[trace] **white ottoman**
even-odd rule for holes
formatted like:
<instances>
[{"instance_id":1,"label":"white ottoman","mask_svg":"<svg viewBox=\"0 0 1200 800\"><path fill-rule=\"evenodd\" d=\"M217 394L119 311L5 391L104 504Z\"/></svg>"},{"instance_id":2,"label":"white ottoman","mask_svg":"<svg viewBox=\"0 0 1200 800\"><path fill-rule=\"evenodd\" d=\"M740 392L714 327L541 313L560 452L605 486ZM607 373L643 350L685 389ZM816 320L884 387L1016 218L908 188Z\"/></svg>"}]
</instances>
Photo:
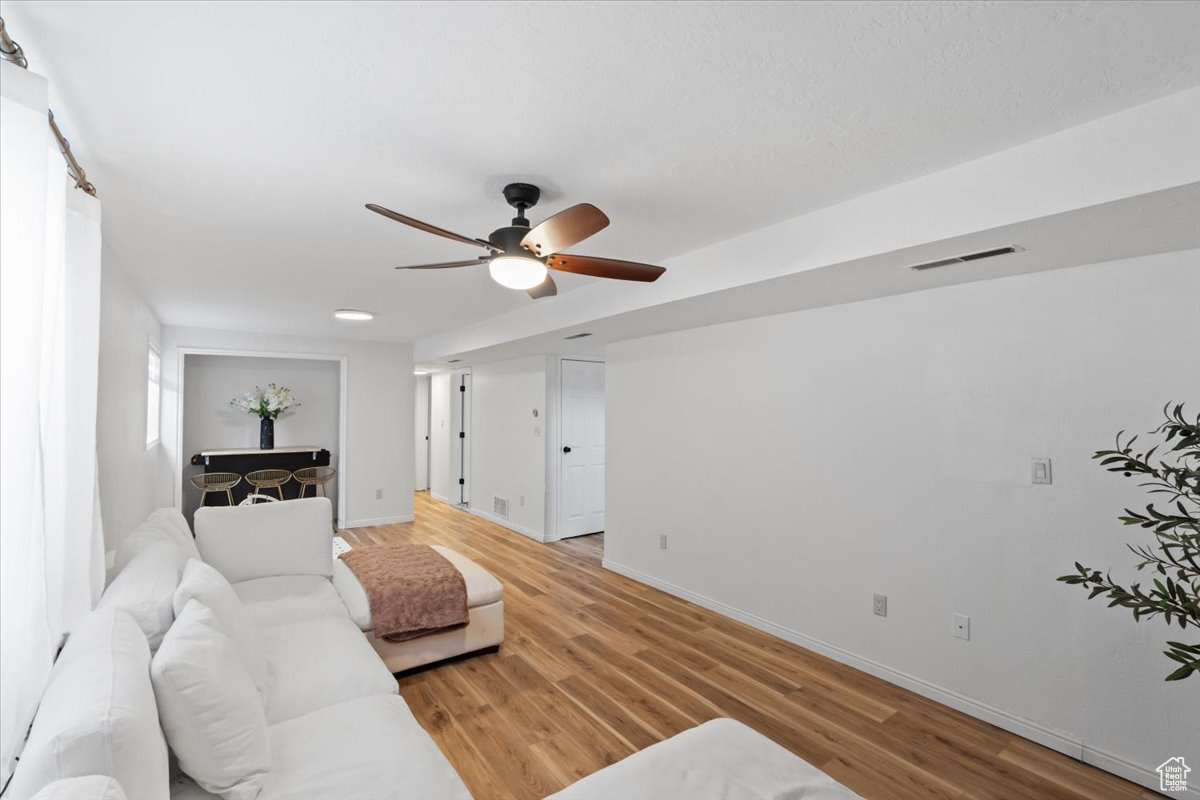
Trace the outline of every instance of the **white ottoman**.
<instances>
[{"instance_id":1,"label":"white ottoman","mask_svg":"<svg viewBox=\"0 0 1200 800\"><path fill-rule=\"evenodd\" d=\"M809 763L743 724L731 719L715 719L655 744L574 783L545 800L733 800L799 798L806 800L852 800L858 796Z\"/></svg>"},{"instance_id":2,"label":"white ottoman","mask_svg":"<svg viewBox=\"0 0 1200 800\"><path fill-rule=\"evenodd\" d=\"M369 599L351 570L339 559L334 559L332 582L354 622L358 625L389 669L395 673L465 654L498 647L504 639L503 600L503 585L492 575L474 562L453 550L434 545L434 549L454 565L463 576L467 591L468 609L468 626L401 642L391 642L375 637L370 616Z\"/></svg>"}]
</instances>

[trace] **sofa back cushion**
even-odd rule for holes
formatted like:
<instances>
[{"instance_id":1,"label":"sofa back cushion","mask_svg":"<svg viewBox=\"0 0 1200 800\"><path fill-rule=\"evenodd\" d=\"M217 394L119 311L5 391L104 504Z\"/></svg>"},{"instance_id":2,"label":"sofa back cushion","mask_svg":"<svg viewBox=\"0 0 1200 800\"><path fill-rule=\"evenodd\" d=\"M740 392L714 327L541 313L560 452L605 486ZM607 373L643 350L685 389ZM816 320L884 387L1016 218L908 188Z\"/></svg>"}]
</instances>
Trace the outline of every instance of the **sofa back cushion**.
<instances>
[{"instance_id":1,"label":"sofa back cushion","mask_svg":"<svg viewBox=\"0 0 1200 800\"><path fill-rule=\"evenodd\" d=\"M127 611L141 627L152 651L156 650L174 618L173 598L180 581L187 556L181 549L169 543L159 542L140 550L117 575L101 596L97 608L117 608Z\"/></svg>"},{"instance_id":2,"label":"sofa back cushion","mask_svg":"<svg viewBox=\"0 0 1200 800\"><path fill-rule=\"evenodd\" d=\"M189 600L196 599L214 613L222 629L232 641L261 698L265 699L268 688L268 668L260 630L229 583L217 570L197 559L191 559L186 563L181 581L175 592L173 605L176 616L182 613Z\"/></svg>"},{"instance_id":3,"label":"sofa back cushion","mask_svg":"<svg viewBox=\"0 0 1200 800\"><path fill-rule=\"evenodd\" d=\"M201 507L195 514L196 541L203 560L217 569L232 583L267 577L290 575L314 575L329 578L332 574L332 506L327 498L308 499L230 507Z\"/></svg>"},{"instance_id":4,"label":"sofa back cushion","mask_svg":"<svg viewBox=\"0 0 1200 800\"><path fill-rule=\"evenodd\" d=\"M6 797L28 798L56 780L100 774L114 777L131 798L169 798L168 752L160 726L149 670L151 657L146 638L137 622L126 612L112 608L93 611L71 634L53 669Z\"/></svg>"},{"instance_id":5,"label":"sofa back cushion","mask_svg":"<svg viewBox=\"0 0 1200 800\"><path fill-rule=\"evenodd\" d=\"M150 674L164 732L182 770L202 788L229 800L253 800L261 792L271 768L271 755L263 705L231 639L222 631L214 613L194 598L185 605L152 661Z\"/></svg>"},{"instance_id":6,"label":"sofa back cushion","mask_svg":"<svg viewBox=\"0 0 1200 800\"><path fill-rule=\"evenodd\" d=\"M193 537L185 519L176 508L163 508L155 511L140 525L127 535L118 546L114 564L117 570L123 569L133 557L142 550L157 543L165 543L173 545L180 550L182 559L200 557Z\"/></svg>"}]
</instances>

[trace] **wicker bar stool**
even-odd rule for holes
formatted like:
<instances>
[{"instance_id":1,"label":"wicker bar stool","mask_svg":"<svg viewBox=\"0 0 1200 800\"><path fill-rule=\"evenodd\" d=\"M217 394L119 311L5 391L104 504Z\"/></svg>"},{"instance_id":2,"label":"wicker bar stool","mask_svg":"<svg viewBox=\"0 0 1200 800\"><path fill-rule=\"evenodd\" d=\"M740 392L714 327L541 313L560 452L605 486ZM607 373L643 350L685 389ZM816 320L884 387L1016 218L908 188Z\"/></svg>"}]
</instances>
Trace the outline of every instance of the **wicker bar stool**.
<instances>
[{"instance_id":1,"label":"wicker bar stool","mask_svg":"<svg viewBox=\"0 0 1200 800\"><path fill-rule=\"evenodd\" d=\"M314 486L314 497L319 490L321 496L328 497L326 486L336 475L336 470L328 466L318 466L314 467L307 467L296 470L291 474L301 485L299 497L304 499L308 486Z\"/></svg>"},{"instance_id":2,"label":"wicker bar stool","mask_svg":"<svg viewBox=\"0 0 1200 800\"><path fill-rule=\"evenodd\" d=\"M232 490L242 479L241 475L228 472L211 472L193 476L190 480L196 488L202 491L200 505L204 507L207 494L211 492L222 492L226 494L229 507L234 505Z\"/></svg>"},{"instance_id":3,"label":"wicker bar stool","mask_svg":"<svg viewBox=\"0 0 1200 800\"><path fill-rule=\"evenodd\" d=\"M265 469L248 473L245 477L247 482L253 486L256 493L263 493L264 489L276 488L280 500L283 500L282 486L292 479L292 473L284 469Z\"/></svg>"}]
</instances>

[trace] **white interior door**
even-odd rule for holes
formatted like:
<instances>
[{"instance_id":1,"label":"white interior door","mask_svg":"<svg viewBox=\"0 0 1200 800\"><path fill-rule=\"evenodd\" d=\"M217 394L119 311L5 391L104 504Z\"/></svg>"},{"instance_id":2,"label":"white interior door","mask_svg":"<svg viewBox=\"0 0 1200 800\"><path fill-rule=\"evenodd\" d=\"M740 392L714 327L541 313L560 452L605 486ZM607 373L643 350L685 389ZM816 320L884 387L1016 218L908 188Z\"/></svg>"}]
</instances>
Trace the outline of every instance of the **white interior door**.
<instances>
[{"instance_id":1,"label":"white interior door","mask_svg":"<svg viewBox=\"0 0 1200 800\"><path fill-rule=\"evenodd\" d=\"M604 531L605 494L605 368L603 363L563 360L561 364L561 414L560 433L561 454L560 465L559 538Z\"/></svg>"},{"instance_id":2,"label":"white interior door","mask_svg":"<svg viewBox=\"0 0 1200 800\"><path fill-rule=\"evenodd\" d=\"M430 380L428 376L417 376L414 381L414 449L415 459L414 488L419 491L430 488L429 477L430 443Z\"/></svg>"}]
</instances>

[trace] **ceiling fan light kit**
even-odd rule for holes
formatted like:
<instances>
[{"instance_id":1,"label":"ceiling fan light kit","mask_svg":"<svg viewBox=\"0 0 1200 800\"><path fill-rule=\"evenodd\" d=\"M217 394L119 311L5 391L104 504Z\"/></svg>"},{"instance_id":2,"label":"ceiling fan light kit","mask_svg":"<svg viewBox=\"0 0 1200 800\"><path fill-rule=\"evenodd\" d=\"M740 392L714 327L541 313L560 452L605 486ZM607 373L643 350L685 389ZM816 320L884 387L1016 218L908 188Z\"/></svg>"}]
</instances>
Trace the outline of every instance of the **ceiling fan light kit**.
<instances>
[{"instance_id":1,"label":"ceiling fan light kit","mask_svg":"<svg viewBox=\"0 0 1200 800\"><path fill-rule=\"evenodd\" d=\"M504 198L517 212L510 225L493 231L487 239L470 238L406 216L374 204L367 204L367 208L381 215L423 231L462 243L485 248L491 251L489 255L467 260L397 267L396 269L444 269L488 264L491 277L498 283L509 288L527 291L532 299L557 295L557 288L548 270L556 270L597 277L644 282L653 282L665 271L663 267L619 260L567 254L560 252L609 226L609 218L595 206L587 203L578 204L550 217L531 229L524 212L540 199L540 189L532 184L512 183L503 189Z\"/></svg>"},{"instance_id":2,"label":"ceiling fan light kit","mask_svg":"<svg viewBox=\"0 0 1200 800\"><path fill-rule=\"evenodd\" d=\"M526 290L531 289L543 283L548 275L547 267L542 261L532 258L506 256L494 256L489 263L489 271L492 278L498 283L511 289Z\"/></svg>"}]
</instances>

